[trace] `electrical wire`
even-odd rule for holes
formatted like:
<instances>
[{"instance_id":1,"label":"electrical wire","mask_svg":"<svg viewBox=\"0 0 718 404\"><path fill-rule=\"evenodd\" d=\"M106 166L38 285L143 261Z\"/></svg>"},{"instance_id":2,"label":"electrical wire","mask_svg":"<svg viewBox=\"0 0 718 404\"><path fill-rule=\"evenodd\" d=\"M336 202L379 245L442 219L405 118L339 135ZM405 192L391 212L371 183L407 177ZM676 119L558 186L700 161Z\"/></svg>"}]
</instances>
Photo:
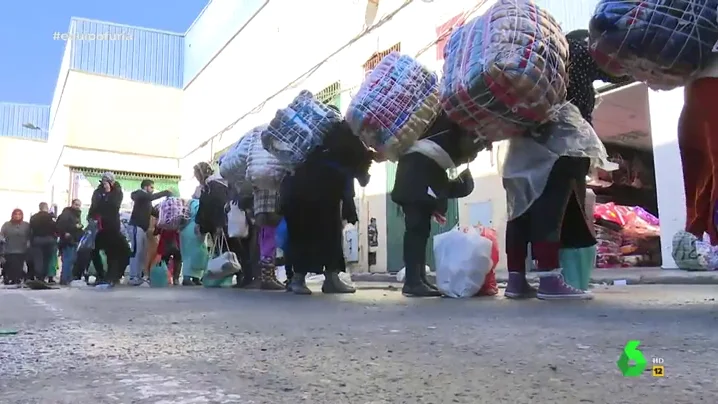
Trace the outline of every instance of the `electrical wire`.
<instances>
[{"instance_id":1,"label":"electrical wire","mask_svg":"<svg viewBox=\"0 0 718 404\"><path fill-rule=\"evenodd\" d=\"M392 19L399 13L414 2L416 0L405 0L403 4L383 17L377 22L366 28L359 34L304 73L270 96L248 112L242 115L229 125L216 134L210 137L181 158L185 158L205 146L214 139L219 137L220 139L223 134L231 130L238 123L243 119L250 115L260 112L267 103L282 93L299 85L318 70L332 58L364 37L379 28Z\"/></svg>"}]
</instances>

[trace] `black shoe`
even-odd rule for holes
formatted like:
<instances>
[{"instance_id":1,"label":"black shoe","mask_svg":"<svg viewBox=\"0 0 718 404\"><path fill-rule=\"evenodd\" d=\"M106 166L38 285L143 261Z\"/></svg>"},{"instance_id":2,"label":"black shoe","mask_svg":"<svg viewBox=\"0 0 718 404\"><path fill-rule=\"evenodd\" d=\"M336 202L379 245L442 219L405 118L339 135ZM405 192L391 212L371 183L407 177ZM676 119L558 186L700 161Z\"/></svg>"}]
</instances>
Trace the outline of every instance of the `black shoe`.
<instances>
[{"instance_id":1,"label":"black shoe","mask_svg":"<svg viewBox=\"0 0 718 404\"><path fill-rule=\"evenodd\" d=\"M437 290L431 288L426 284L422 282L417 282L419 283L411 284L405 283L402 289L403 294L408 297L439 297L443 295Z\"/></svg>"},{"instance_id":2,"label":"black shoe","mask_svg":"<svg viewBox=\"0 0 718 404\"><path fill-rule=\"evenodd\" d=\"M293 277L291 282L287 285L287 290L299 295L311 295L312 291L307 287L305 276L300 275L295 273Z\"/></svg>"},{"instance_id":3,"label":"black shoe","mask_svg":"<svg viewBox=\"0 0 718 404\"><path fill-rule=\"evenodd\" d=\"M203 284L201 280L201 279L194 277L190 277L191 280L195 286L202 286Z\"/></svg>"},{"instance_id":4,"label":"black shoe","mask_svg":"<svg viewBox=\"0 0 718 404\"><path fill-rule=\"evenodd\" d=\"M48 284L52 285L56 284L56 282L54 278L55 277L49 277L47 283Z\"/></svg>"},{"instance_id":5,"label":"black shoe","mask_svg":"<svg viewBox=\"0 0 718 404\"><path fill-rule=\"evenodd\" d=\"M182 286L196 286L194 282L193 282L191 278L184 278L182 282Z\"/></svg>"},{"instance_id":6,"label":"black shoe","mask_svg":"<svg viewBox=\"0 0 718 404\"><path fill-rule=\"evenodd\" d=\"M350 294L356 292L356 288L345 283L341 280L338 272L325 272L325 280L322 286L322 292L326 294Z\"/></svg>"},{"instance_id":7,"label":"black shoe","mask_svg":"<svg viewBox=\"0 0 718 404\"><path fill-rule=\"evenodd\" d=\"M420 278L421 282L431 289L437 291L439 291L438 287L429 281L427 275L426 268L424 268L420 273Z\"/></svg>"}]
</instances>

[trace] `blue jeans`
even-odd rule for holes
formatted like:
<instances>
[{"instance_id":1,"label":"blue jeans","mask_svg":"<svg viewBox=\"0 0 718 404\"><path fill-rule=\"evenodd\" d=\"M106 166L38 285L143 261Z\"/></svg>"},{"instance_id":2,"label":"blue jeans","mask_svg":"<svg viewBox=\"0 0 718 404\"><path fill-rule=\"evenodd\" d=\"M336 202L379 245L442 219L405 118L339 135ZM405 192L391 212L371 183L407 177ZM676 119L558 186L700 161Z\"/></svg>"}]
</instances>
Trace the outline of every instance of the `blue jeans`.
<instances>
[{"instance_id":1,"label":"blue jeans","mask_svg":"<svg viewBox=\"0 0 718 404\"><path fill-rule=\"evenodd\" d=\"M77 251L77 246L66 246L62 248L61 255L62 264L61 271L61 283L70 283L73 279L73 267L76 259Z\"/></svg>"}]
</instances>

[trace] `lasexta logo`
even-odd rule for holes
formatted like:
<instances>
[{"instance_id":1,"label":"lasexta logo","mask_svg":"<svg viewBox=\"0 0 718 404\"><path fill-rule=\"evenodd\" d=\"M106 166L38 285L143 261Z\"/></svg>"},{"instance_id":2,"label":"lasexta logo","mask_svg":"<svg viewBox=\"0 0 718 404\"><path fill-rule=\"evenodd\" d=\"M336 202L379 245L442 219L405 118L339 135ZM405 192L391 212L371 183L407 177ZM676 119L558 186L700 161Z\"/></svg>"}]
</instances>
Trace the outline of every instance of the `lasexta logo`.
<instances>
[{"instance_id":1,"label":"lasexta logo","mask_svg":"<svg viewBox=\"0 0 718 404\"><path fill-rule=\"evenodd\" d=\"M647 367L647 362L642 352L638 348L640 344L640 340L629 340L626 344L621 355L616 363L618 368L624 377L637 377L643 374ZM630 364L632 360L633 364Z\"/></svg>"}]
</instances>

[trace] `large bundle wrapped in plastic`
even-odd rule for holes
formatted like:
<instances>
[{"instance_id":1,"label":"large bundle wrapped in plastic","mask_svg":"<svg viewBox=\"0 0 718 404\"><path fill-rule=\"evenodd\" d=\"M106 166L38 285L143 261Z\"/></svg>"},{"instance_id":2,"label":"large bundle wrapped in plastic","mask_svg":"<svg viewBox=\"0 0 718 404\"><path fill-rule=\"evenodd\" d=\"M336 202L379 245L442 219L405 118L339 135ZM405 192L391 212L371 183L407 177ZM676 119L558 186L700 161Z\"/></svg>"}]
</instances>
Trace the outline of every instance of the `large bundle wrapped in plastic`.
<instances>
[{"instance_id":1,"label":"large bundle wrapped in plastic","mask_svg":"<svg viewBox=\"0 0 718 404\"><path fill-rule=\"evenodd\" d=\"M187 202L182 199L174 197L169 197L159 203L158 207L159 209L159 218L156 225L159 228L169 230L177 230L184 226L189 221L189 208Z\"/></svg>"},{"instance_id":2,"label":"large bundle wrapped in plastic","mask_svg":"<svg viewBox=\"0 0 718 404\"><path fill-rule=\"evenodd\" d=\"M469 130L477 131L494 141L509 138L551 118L566 101L568 44L557 21L547 12L537 6L530 0L498 0L486 13L468 22L453 32L445 49L444 75L441 86L441 103L451 119Z\"/></svg>"},{"instance_id":3,"label":"large bundle wrapped in plastic","mask_svg":"<svg viewBox=\"0 0 718 404\"><path fill-rule=\"evenodd\" d=\"M247 163L246 178L252 186L261 189L271 190L278 189L281 182L288 171L290 166L286 163L281 161L274 155L267 151L264 147L262 141L262 135L266 131L256 131L251 133L248 158Z\"/></svg>"},{"instance_id":4,"label":"large bundle wrapped in plastic","mask_svg":"<svg viewBox=\"0 0 718 404\"><path fill-rule=\"evenodd\" d=\"M346 115L346 119L352 130L356 134L367 144L389 160L396 161L429 127L440 111L438 77L411 57L394 52L384 57L364 81L350 104Z\"/></svg>"},{"instance_id":5,"label":"large bundle wrapped in plastic","mask_svg":"<svg viewBox=\"0 0 718 404\"><path fill-rule=\"evenodd\" d=\"M241 137L235 144L223 157L219 164L220 175L233 187L240 192L251 192L251 184L247 181L246 176L247 166L251 140L254 133L260 133L266 128L266 124L253 129Z\"/></svg>"},{"instance_id":6,"label":"large bundle wrapped in plastic","mask_svg":"<svg viewBox=\"0 0 718 404\"><path fill-rule=\"evenodd\" d=\"M292 164L298 164L304 161L307 155L316 147L321 144L325 136L335 124L342 121L340 113L317 100L309 91L303 90L292 102L288 107L277 111L266 130L262 133L261 140L265 149L284 162Z\"/></svg>"},{"instance_id":7,"label":"large bundle wrapped in plastic","mask_svg":"<svg viewBox=\"0 0 718 404\"><path fill-rule=\"evenodd\" d=\"M668 89L682 86L698 71L717 58L711 51L718 40L718 0L600 0L590 21L591 51L598 64L608 73L619 76L627 74L658 89Z\"/></svg>"}]
</instances>

